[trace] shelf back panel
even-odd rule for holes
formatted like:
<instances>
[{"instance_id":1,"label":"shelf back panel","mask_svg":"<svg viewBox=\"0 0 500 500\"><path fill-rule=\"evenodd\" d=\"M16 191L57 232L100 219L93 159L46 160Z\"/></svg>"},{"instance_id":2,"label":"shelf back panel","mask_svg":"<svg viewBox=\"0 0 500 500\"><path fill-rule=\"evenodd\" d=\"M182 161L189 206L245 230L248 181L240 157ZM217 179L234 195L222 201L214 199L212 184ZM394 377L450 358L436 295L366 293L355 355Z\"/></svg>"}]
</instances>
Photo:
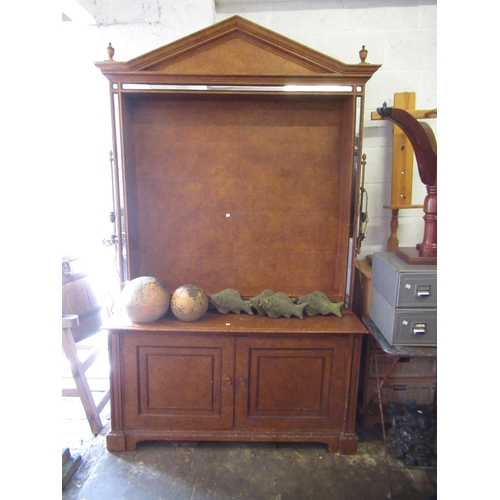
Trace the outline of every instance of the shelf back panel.
<instances>
[{"instance_id":1,"label":"shelf back panel","mask_svg":"<svg viewBox=\"0 0 500 500\"><path fill-rule=\"evenodd\" d=\"M350 96L289 95L263 96L181 96L173 94L144 96L131 93L123 96L123 131L129 147L125 164L125 195L128 217L126 229L130 277L149 275L159 277L171 291L184 284L197 283L210 295L226 288L236 289L244 297L253 297L268 288L296 297L319 289L334 300L344 301L352 193L354 97Z\"/></svg>"}]
</instances>

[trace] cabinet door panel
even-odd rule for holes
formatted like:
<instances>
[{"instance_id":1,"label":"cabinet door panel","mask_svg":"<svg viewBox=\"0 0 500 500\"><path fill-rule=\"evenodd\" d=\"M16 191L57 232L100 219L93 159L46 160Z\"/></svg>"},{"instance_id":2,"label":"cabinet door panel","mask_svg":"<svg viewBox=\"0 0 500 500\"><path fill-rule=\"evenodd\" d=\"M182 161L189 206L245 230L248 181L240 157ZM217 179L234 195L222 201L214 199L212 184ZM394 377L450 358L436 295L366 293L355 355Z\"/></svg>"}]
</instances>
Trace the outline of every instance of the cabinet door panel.
<instances>
[{"instance_id":1,"label":"cabinet door panel","mask_svg":"<svg viewBox=\"0 0 500 500\"><path fill-rule=\"evenodd\" d=\"M221 401L221 393L213 388L221 386L221 372L217 368L221 363L221 348L163 347L148 347L138 347L140 382L139 388L140 392L139 405L141 414L157 414L184 415L188 413L196 413L202 415L207 415L220 413Z\"/></svg>"},{"instance_id":2,"label":"cabinet door panel","mask_svg":"<svg viewBox=\"0 0 500 500\"><path fill-rule=\"evenodd\" d=\"M292 416L315 415L326 415L330 373L333 354L333 350L305 350L299 349L293 350L283 349L278 352L274 349L251 350L250 366L251 380L250 415L282 415L286 413Z\"/></svg>"},{"instance_id":3,"label":"cabinet door panel","mask_svg":"<svg viewBox=\"0 0 500 500\"><path fill-rule=\"evenodd\" d=\"M301 429L341 429L343 424L345 403L347 395L345 382L347 377L346 340L341 337L328 339L237 339L236 406L236 424L245 428Z\"/></svg>"},{"instance_id":4,"label":"cabinet door panel","mask_svg":"<svg viewBox=\"0 0 500 500\"><path fill-rule=\"evenodd\" d=\"M131 335L127 334L124 338L124 357L127 368L125 390L126 424L128 428L184 429L207 428L228 428L232 426L233 373L234 341L228 338L151 334Z\"/></svg>"}]
</instances>

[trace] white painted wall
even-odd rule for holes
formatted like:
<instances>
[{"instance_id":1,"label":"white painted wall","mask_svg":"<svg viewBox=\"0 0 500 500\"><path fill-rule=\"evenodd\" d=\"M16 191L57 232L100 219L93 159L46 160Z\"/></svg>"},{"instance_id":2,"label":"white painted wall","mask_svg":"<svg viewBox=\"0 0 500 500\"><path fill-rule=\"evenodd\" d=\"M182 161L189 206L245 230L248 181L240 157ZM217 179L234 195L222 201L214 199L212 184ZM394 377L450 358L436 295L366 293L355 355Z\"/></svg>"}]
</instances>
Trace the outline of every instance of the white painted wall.
<instances>
[{"instance_id":1,"label":"white painted wall","mask_svg":"<svg viewBox=\"0 0 500 500\"><path fill-rule=\"evenodd\" d=\"M126 61L233 15L239 15L346 63L359 63L358 52L364 44L370 53L366 61L383 65L367 84L365 108L364 151L367 156L365 187L368 192L368 228L360 257L385 249L390 232L390 210L382 208L390 202L392 126L389 122L371 121L370 114L385 101L391 106L395 92L416 91L418 109L437 108L437 7L435 1L401 0L366 1L362 0L261 1L227 0L192 0L184 2L169 0L136 2L129 0L78 0L94 17L97 23L87 17L80 22L62 22L67 43L68 71L66 75L68 85L65 96L70 104L65 120L68 124L68 157L73 159L71 171L81 192L73 196L85 213L81 215L80 235L74 235L77 240L99 231L96 241L112 229L107 222L109 169L108 152L111 146L107 81L93 65L93 61L107 58L106 47L110 41L115 49L115 60ZM398 234L401 246L413 246L423 239L423 212L417 209L400 211ZM414 166L414 204L421 204L426 193ZM83 201L90 191L94 193L90 207ZM437 135L437 119L430 119L429 123ZM74 0L67 0L68 10L75 7Z\"/></svg>"},{"instance_id":2,"label":"white painted wall","mask_svg":"<svg viewBox=\"0 0 500 500\"><path fill-rule=\"evenodd\" d=\"M358 52L364 44L369 52L367 62L383 64L366 86L364 143L363 150L367 157L365 184L368 194L369 223L360 258L376 251L386 250L386 243L390 233L390 211L382 206L390 204L392 153L392 124L380 121L371 121L370 114L386 101L390 107L395 92L416 91L418 108L437 108L437 55L436 42L437 18L436 5L407 6L403 7L356 8L357 5L375 5L379 2L348 2L330 1L246 4L234 0L226 4L221 0L216 16L217 21L236 13L277 32L346 63L359 63ZM398 234L401 246L412 246L422 241L423 223L421 210L405 210L401 212ZM425 196L425 189L420 181L415 163L414 174L414 203L421 204ZM436 118L428 121L437 135ZM398 4L416 4L421 2L403 2ZM380 2L387 5L395 2ZM351 8L342 8L346 3Z\"/></svg>"}]
</instances>

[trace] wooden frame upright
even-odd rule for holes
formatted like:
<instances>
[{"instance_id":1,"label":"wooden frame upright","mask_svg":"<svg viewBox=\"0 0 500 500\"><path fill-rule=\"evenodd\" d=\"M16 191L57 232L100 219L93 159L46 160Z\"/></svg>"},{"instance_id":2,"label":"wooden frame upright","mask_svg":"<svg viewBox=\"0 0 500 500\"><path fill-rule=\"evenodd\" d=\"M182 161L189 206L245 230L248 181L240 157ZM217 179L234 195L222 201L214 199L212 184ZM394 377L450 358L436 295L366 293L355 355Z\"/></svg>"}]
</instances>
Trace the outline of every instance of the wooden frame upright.
<instances>
[{"instance_id":1,"label":"wooden frame upright","mask_svg":"<svg viewBox=\"0 0 500 500\"><path fill-rule=\"evenodd\" d=\"M210 295L231 287L247 299L269 288L297 297L320 289L333 301L346 303L342 318L327 316L286 319L210 312L195 323L183 323L168 315L154 324L138 325L119 314L106 325L110 332L112 427L106 442L111 450L133 449L138 441L149 439L179 440L324 441L332 451L355 453L357 446L354 424L361 338L368 331L351 310L355 245L349 243L356 235L365 84L379 66L366 63L364 49L359 64L346 64L304 46L237 16L124 63L114 61L110 46L110 61L95 63L110 83L114 153L114 187L121 281L148 274L160 278L171 291L184 284L197 283Z\"/></svg>"}]
</instances>

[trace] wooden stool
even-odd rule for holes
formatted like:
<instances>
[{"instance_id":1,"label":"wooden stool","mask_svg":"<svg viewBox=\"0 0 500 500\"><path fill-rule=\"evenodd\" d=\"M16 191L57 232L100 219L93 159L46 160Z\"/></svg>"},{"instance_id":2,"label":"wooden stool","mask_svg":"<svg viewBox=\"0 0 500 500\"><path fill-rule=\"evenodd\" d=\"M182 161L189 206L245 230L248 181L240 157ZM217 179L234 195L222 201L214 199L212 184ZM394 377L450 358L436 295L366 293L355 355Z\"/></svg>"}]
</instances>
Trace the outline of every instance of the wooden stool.
<instances>
[{"instance_id":1,"label":"wooden stool","mask_svg":"<svg viewBox=\"0 0 500 500\"><path fill-rule=\"evenodd\" d=\"M102 322L100 300L93 287L88 274L78 269L79 259L63 258L62 289L62 348L69 362L76 388L62 388L62 397L80 397L93 434L97 435L103 427L100 415L110 396L109 387L100 401L96 402L94 395L89 383L86 372L94 364L102 350L98 344L89 347L81 342L98 333ZM82 361L78 355L78 351L89 350L88 356Z\"/></svg>"}]
</instances>

